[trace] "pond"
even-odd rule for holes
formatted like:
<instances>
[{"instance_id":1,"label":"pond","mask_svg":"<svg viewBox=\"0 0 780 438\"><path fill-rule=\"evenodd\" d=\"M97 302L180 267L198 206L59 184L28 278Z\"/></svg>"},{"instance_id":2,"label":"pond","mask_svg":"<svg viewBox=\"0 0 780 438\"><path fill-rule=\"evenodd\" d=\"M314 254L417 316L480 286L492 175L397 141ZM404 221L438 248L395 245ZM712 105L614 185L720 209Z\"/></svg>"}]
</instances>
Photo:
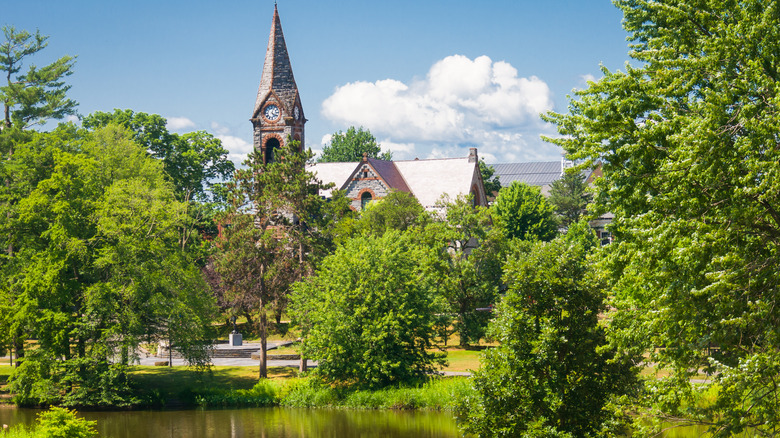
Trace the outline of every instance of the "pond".
<instances>
[{"instance_id":1,"label":"pond","mask_svg":"<svg viewBox=\"0 0 780 438\"><path fill-rule=\"evenodd\" d=\"M155 411L99 412L82 412L82 417L96 421L100 437L116 438L169 437L207 438L270 437L288 438L307 437L342 437L346 438L373 437L399 438L408 437L454 438L460 436L454 419L450 413L410 411L370 411L315 409L256 408L250 409ZM0 424L33 424L39 410L25 409L0 408Z\"/></svg>"},{"instance_id":2,"label":"pond","mask_svg":"<svg viewBox=\"0 0 780 438\"><path fill-rule=\"evenodd\" d=\"M100 438L184 437L191 438L257 437L278 438L315 438L320 437L359 438L377 437L388 438L414 437L431 438L452 438L461 437L452 414L445 412L362 410L271 408L249 408L243 409L156 411L82 412L81 416L91 420L96 420ZM33 424L40 410L0 407L0 424ZM666 438L689 438L705 436L706 426L671 428L662 436ZM747 433L741 436L752 436Z\"/></svg>"}]
</instances>

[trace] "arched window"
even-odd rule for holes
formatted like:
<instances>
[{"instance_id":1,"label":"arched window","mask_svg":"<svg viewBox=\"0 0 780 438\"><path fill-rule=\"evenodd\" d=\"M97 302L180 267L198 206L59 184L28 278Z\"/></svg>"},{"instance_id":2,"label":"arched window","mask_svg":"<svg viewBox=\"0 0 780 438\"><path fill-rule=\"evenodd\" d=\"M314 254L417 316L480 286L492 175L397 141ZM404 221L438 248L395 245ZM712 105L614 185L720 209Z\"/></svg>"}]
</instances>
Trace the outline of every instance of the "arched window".
<instances>
[{"instance_id":1,"label":"arched window","mask_svg":"<svg viewBox=\"0 0 780 438\"><path fill-rule=\"evenodd\" d=\"M364 192L361 196L361 209L364 210L370 202L371 202L373 198L370 192Z\"/></svg>"},{"instance_id":2,"label":"arched window","mask_svg":"<svg viewBox=\"0 0 780 438\"><path fill-rule=\"evenodd\" d=\"M280 147L280 143L278 139L274 137L269 137L265 144L265 164L269 164L274 162L274 157L275 149L278 149Z\"/></svg>"}]
</instances>

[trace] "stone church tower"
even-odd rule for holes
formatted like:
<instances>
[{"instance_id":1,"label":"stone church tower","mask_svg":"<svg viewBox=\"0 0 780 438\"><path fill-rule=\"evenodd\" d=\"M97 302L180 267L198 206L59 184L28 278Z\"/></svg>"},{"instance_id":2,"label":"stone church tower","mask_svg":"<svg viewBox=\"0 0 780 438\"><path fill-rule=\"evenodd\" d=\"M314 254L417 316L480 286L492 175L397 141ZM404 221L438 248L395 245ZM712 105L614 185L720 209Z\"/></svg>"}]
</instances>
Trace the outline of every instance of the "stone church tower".
<instances>
[{"instance_id":1,"label":"stone church tower","mask_svg":"<svg viewBox=\"0 0 780 438\"><path fill-rule=\"evenodd\" d=\"M285 145L289 138L300 142L301 151L304 147L304 125L306 121L303 111L297 86L295 82L287 49L283 34L278 11L275 5L272 25L255 106L250 120L253 124L254 134L254 148L261 151L265 163L273 162L274 156L274 150Z\"/></svg>"}]
</instances>

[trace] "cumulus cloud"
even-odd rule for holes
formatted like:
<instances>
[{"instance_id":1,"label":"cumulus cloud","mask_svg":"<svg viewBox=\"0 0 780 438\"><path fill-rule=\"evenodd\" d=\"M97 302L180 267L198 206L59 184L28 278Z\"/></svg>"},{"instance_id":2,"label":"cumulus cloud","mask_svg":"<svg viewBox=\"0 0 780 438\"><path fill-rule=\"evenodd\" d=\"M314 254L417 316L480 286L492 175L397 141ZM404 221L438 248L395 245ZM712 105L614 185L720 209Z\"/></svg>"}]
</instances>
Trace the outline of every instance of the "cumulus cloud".
<instances>
[{"instance_id":1,"label":"cumulus cloud","mask_svg":"<svg viewBox=\"0 0 780 438\"><path fill-rule=\"evenodd\" d=\"M551 92L546 83L537 77L519 77L517 69L505 61L494 62L488 56L481 56L473 60L461 55L453 55L436 62L430 69L424 79L407 84L394 79L385 79L372 82L358 81L341 86L322 103L323 117L343 126L365 126L376 136L385 139L380 144L393 151L396 159L427 158L441 156L458 156L468 154L468 147L479 147L480 155L491 161L521 161L539 159L554 159L561 154L556 147L542 142L538 137L541 133L552 134L552 128L540 120L539 114L553 109Z\"/></svg>"},{"instance_id":2,"label":"cumulus cloud","mask_svg":"<svg viewBox=\"0 0 780 438\"><path fill-rule=\"evenodd\" d=\"M193 128L195 127L195 123L191 120L185 117L168 117L166 127L171 131L179 131L184 129Z\"/></svg>"},{"instance_id":3,"label":"cumulus cloud","mask_svg":"<svg viewBox=\"0 0 780 438\"><path fill-rule=\"evenodd\" d=\"M211 130L215 133L215 137L221 140L223 146L229 151L228 158L237 166L241 166L246 159L248 154L252 151L253 144L243 138L233 135L230 128L223 126L216 122L211 122Z\"/></svg>"}]
</instances>

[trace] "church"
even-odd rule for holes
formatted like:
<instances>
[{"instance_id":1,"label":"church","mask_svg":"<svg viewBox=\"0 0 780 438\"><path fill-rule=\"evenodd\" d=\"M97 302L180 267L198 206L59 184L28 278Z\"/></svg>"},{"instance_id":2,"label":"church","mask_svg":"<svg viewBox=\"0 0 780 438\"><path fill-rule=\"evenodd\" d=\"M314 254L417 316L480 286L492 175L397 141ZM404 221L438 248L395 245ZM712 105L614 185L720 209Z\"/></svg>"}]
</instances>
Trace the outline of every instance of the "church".
<instances>
[{"instance_id":1,"label":"church","mask_svg":"<svg viewBox=\"0 0 780 438\"><path fill-rule=\"evenodd\" d=\"M487 206L487 197L479 168L479 161L476 148L471 148L468 157L441 159L421 159L388 161L365 157L359 162L337 163L318 163L309 167L323 183L334 183L336 188L345 191L347 198L351 199L353 210L360 210L373 200L378 200L395 190L410 193L428 210L433 210L439 200L446 196L453 200L462 195L471 195L474 205ZM304 125L306 121L285 41L278 12L275 5L272 24L259 87L251 120L253 127L253 143L255 150L260 151L265 163L273 162L275 150L285 145L288 140L299 141L301 150L305 147ZM330 193L320 193L326 197Z\"/></svg>"}]
</instances>

